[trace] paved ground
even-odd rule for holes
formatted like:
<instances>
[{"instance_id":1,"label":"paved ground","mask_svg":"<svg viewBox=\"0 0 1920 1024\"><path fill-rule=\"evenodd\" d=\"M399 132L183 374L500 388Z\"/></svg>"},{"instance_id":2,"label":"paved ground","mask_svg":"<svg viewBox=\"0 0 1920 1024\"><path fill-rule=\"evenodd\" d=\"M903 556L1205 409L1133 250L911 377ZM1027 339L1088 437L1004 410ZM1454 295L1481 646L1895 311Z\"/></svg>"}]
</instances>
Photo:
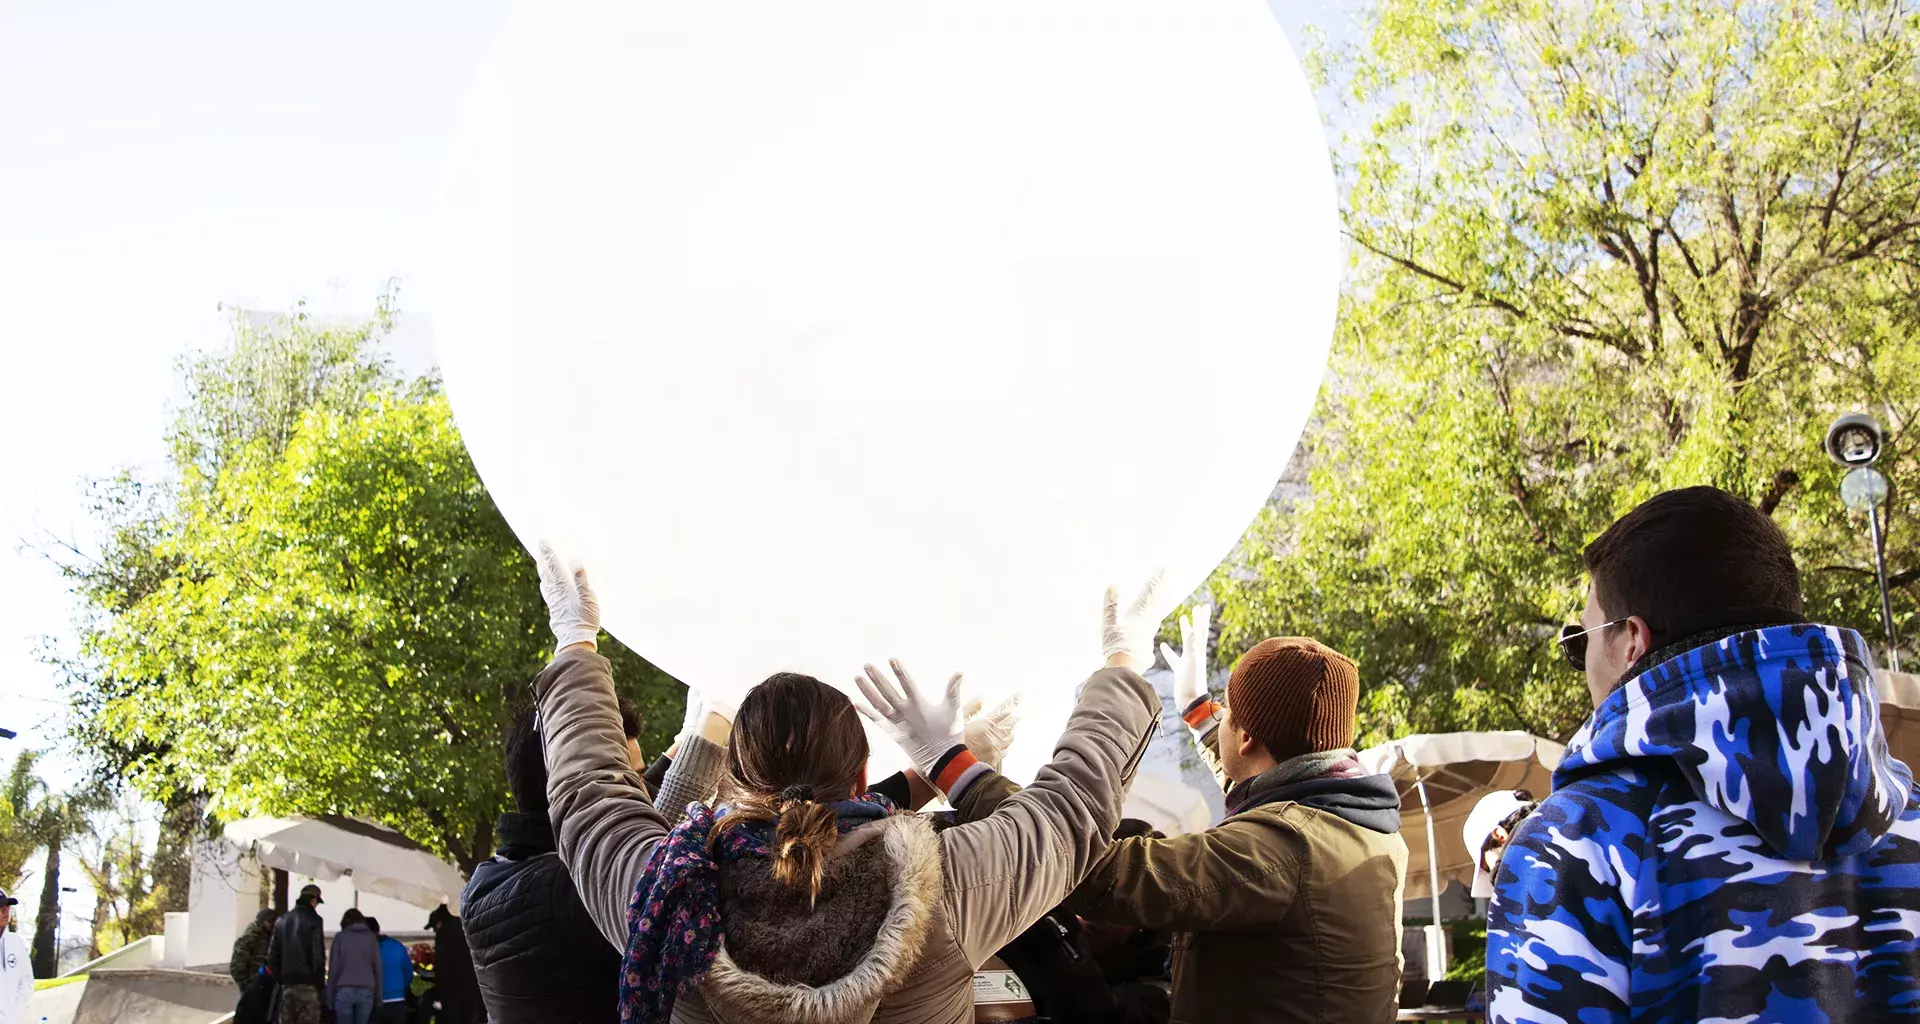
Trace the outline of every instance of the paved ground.
<instances>
[{"instance_id":1,"label":"paved ground","mask_svg":"<svg viewBox=\"0 0 1920 1024\"><path fill-rule=\"evenodd\" d=\"M44 995L53 996L69 989L82 989L76 1004L66 1017L57 1018L39 1007L38 995L32 1005L27 1023L36 1024L36 1015L46 1014L49 1024L209 1024L232 1011L239 995L230 977L183 970L147 969L113 970L93 970L87 982L52 990Z\"/></svg>"},{"instance_id":2,"label":"paved ground","mask_svg":"<svg viewBox=\"0 0 1920 1024\"><path fill-rule=\"evenodd\" d=\"M35 992L29 1002L27 1011L22 1018L23 1024L36 1024L44 1017L49 1024L73 1024L75 1013L89 981L82 981Z\"/></svg>"}]
</instances>

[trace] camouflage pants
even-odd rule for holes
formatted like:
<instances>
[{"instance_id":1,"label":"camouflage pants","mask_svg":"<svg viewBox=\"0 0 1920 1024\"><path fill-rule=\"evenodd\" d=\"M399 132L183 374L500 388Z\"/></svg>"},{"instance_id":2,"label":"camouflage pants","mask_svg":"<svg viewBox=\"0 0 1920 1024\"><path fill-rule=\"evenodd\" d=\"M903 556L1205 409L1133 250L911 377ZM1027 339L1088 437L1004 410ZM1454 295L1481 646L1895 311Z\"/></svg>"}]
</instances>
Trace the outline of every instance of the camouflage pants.
<instances>
[{"instance_id":1,"label":"camouflage pants","mask_svg":"<svg viewBox=\"0 0 1920 1024\"><path fill-rule=\"evenodd\" d=\"M318 990L309 985L285 986L279 991L278 1024L321 1024L321 1002Z\"/></svg>"}]
</instances>

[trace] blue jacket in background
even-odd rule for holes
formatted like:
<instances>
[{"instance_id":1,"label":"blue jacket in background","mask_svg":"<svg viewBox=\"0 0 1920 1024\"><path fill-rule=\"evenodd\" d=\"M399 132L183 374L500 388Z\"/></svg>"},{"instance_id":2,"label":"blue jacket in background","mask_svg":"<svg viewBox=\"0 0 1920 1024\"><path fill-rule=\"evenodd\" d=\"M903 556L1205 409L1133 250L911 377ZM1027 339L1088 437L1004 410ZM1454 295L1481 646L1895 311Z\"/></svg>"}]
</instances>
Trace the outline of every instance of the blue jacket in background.
<instances>
[{"instance_id":1,"label":"blue jacket in background","mask_svg":"<svg viewBox=\"0 0 1920 1024\"><path fill-rule=\"evenodd\" d=\"M393 1002L403 1000L413 980L414 970L407 947L396 939L384 935L380 937L379 949L382 965L382 991L380 996L381 1002Z\"/></svg>"},{"instance_id":2,"label":"blue jacket in background","mask_svg":"<svg viewBox=\"0 0 1920 1024\"><path fill-rule=\"evenodd\" d=\"M1554 776L1554 791L1520 827L1501 861L1487 931L1488 1020L1506 1022L1679 1022L1709 1018L1772 1021L1920 1019L1920 810L1909 768L1887 753L1868 649L1857 632L1819 625L1785 625L1741 632L1688 650L1623 683L1571 740Z\"/></svg>"}]
</instances>

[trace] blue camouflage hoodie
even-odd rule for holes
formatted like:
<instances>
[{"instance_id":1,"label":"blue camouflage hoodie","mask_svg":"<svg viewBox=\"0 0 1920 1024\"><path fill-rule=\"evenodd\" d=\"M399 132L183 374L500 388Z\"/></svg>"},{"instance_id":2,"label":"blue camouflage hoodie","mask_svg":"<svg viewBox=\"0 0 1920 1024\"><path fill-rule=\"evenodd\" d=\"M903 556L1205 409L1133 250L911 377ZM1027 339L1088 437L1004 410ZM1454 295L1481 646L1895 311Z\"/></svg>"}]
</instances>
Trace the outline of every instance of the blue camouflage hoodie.
<instances>
[{"instance_id":1,"label":"blue camouflage hoodie","mask_svg":"<svg viewBox=\"0 0 1920 1024\"><path fill-rule=\"evenodd\" d=\"M1518 829L1500 865L1487 933L1489 1020L1508 1022L1798 1021L1920 1019L1920 810L1909 768L1888 754L1866 645L1852 630L1816 625L1785 625L1744 631L1692 648L1624 682L1570 741L1554 779L1554 791Z\"/></svg>"}]
</instances>

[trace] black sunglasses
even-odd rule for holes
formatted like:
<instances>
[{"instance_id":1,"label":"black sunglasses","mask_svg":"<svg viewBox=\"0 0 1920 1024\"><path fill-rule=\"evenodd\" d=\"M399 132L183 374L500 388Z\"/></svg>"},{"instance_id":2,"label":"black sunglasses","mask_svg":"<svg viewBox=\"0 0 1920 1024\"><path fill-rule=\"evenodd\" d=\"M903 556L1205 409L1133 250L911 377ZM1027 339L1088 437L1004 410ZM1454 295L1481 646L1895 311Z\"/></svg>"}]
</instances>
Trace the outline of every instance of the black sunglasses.
<instances>
[{"instance_id":1,"label":"black sunglasses","mask_svg":"<svg viewBox=\"0 0 1920 1024\"><path fill-rule=\"evenodd\" d=\"M1589 629L1583 627L1579 624L1567 624L1561 628L1557 640L1566 663L1574 670L1584 672L1589 634L1628 622L1630 617L1610 621Z\"/></svg>"}]
</instances>

